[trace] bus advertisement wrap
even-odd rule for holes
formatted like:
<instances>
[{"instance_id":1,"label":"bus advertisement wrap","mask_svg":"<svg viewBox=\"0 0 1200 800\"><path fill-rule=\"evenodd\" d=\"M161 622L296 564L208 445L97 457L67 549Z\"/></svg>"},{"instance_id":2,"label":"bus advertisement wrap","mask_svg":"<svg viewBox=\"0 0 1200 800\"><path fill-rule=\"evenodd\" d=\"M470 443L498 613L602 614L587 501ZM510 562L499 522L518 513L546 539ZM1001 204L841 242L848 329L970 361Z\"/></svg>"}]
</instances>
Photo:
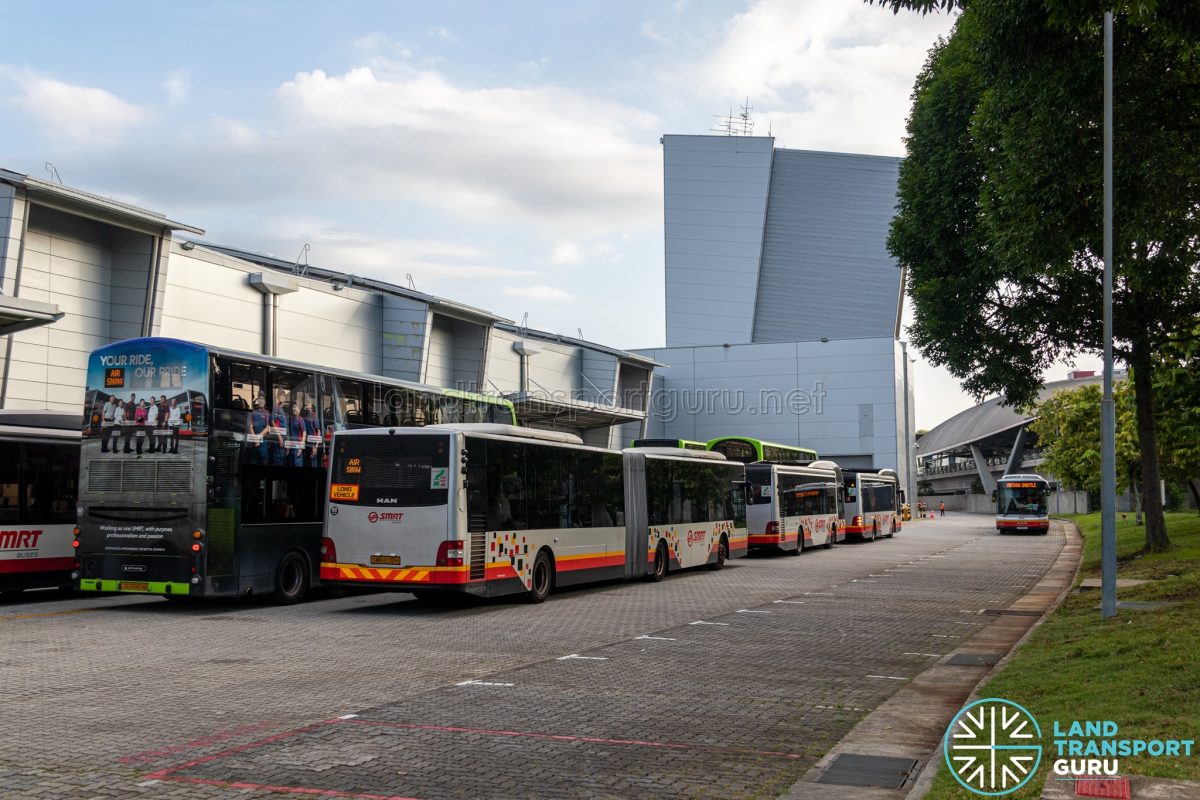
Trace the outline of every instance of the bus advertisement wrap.
<instances>
[{"instance_id":1,"label":"bus advertisement wrap","mask_svg":"<svg viewBox=\"0 0 1200 800\"><path fill-rule=\"evenodd\" d=\"M81 589L103 591L165 591L186 594L190 572L187 567L195 548L192 528L196 502L203 503L208 427L208 353L203 347L168 339L137 339L113 344L94 352L89 359L83 426L80 473ZM115 574L117 580L102 580Z\"/></svg>"}]
</instances>

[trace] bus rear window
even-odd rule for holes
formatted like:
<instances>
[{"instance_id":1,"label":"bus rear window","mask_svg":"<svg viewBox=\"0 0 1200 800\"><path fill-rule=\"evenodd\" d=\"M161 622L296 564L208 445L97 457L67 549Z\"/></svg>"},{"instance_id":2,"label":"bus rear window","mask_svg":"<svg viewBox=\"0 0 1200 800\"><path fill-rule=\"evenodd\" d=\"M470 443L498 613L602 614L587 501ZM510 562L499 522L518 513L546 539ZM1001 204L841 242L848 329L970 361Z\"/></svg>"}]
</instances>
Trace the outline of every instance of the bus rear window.
<instances>
[{"instance_id":1,"label":"bus rear window","mask_svg":"<svg viewBox=\"0 0 1200 800\"><path fill-rule=\"evenodd\" d=\"M446 504L449 485L449 437L441 436L384 435L341 437L336 441L330 487L330 499L335 502L408 507Z\"/></svg>"}]
</instances>

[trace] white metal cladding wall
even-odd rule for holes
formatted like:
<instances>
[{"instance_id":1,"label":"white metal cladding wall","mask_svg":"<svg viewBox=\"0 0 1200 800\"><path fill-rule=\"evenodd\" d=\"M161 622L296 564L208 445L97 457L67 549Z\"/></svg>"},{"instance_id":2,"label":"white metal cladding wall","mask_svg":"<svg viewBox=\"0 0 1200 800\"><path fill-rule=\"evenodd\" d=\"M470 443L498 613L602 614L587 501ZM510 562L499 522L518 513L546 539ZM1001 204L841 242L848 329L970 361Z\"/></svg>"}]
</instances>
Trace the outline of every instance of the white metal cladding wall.
<instances>
[{"instance_id":1,"label":"white metal cladding wall","mask_svg":"<svg viewBox=\"0 0 1200 800\"><path fill-rule=\"evenodd\" d=\"M142 337L151 261L153 257L154 238L148 235L126 230L117 229L112 232L110 311L110 336L114 340Z\"/></svg>"},{"instance_id":2,"label":"white metal cladding wall","mask_svg":"<svg viewBox=\"0 0 1200 800\"><path fill-rule=\"evenodd\" d=\"M78 410L82 407L87 357L91 350L111 342L109 302L112 288L112 227L36 206L31 209L17 296L57 304L67 315L56 323L14 334L5 406L9 408L47 408L61 410Z\"/></svg>"},{"instance_id":3,"label":"white metal cladding wall","mask_svg":"<svg viewBox=\"0 0 1200 800\"><path fill-rule=\"evenodd\" d=\"M434 385L469 390L477 388L481 372L486 332L483 325L448 317L434 312L429 330L429 342L427 350L424 382Z\"/></svg>"},{"instance_id":4,"label":"white metal cladding wall","mask_svg":"<svg viewBox=\"0 0 1200 800\"><path fill-rule=\"evenodd\" d=\"M582 377L579 398L590 402L611 403L616 395L618 371L618 358L610 353L584 349L581 354L581 369Z\"/></svg>"},{"instance_id":5,"label":"white metal cladding wall","mask_svg":"<svg viewBox=\"0 0 1200 800\"><path fill-rule=\"evenodd\" d=\"M248 275L261 269L250 270L248 265L221 255L197 249L189 252L173 251L170 256L161 335L253 353L262 352L263 294L248 284Z\"/></svg>"},{"instance_id":6,"label":"white metal cladding wall","mask_svg":"<svg viewBox=\"0 0 1200 800\"><path fill-rule=\"evenodd\" d=\"M336 292L326 285L309 286L302 281L297 292L280 295L278 301L277 332L277 356L324 366L377 374L382 370L381 304L378 297L370 293L349 289Z\"/></svg>"},{"instance_id":7,"label":"white metal cladding wall","mask_svg":"<svg viewBox=\"0 0 1200 800\"><path fill-rule=\"evenodd\" d=\"M889 226L895 211L899 158L779 149L775 151L764 234L753 334L753 341L799 341L826 337L850 338L894 336L901 274L885 247Z\"/></svg>"},{"instance_id":8,"label":"white metal cladding wall","mask_svg":"<svg viewBox=\"0 0 1200 800\"><path fill-rule=\"evenodd\" d=\"M581 384L582 353L580 348L569 345L560 345L539 340L535 343L542 351L528 358L528 364L530 384L529 389L531 393L550 393L554 399L572 400L577 399Z\"/></svg>"},{"instance_id":9,"label":"white metal cladding wall","mask_svg":"<svg viewBox=\"0 0 1200 800\"><path fill-rule=\"evenodd\" d=\"M485 377L485 391L491 392L496 391L506 394L520 391L520 357L513 349L513 343L521 340L521 337L511 332L493 328L490 338L487 365L487 373Z\"/></svg>"},{"instance_id":10,"label":"white metal cladding wall","mask_svg":"<svg viewBox=\"0 0 1200 800\"><path fill-rule=\"evenodd\" d=\"M382 297L382 373L392 377L418 382L421 380L431 314L427 304L413 299L385 293Z\"/></svg>"},{"instance_id":11,"label":"white metal cladding wall","mask_svg":"<svg viewBox=\"0 0 1200 800\"><path fill-rule=\"evenodd\" d=\"M765 137L685 136L663 136L664 168L666 339L668 346L751 342L755 300L774 139Z\"/></svg>"},{"instance_id":12,"label":"white metal cladding wall","mask_svg":"<svg viewBox=\"0 0 1200 800\"><path fill-rule=\"evenodd\" d=\"M875 468L895 467L897 445L894 340L890 338L736 345L729 347L670 348L639 351L669 366L660 372L663 390L655 393L647 436L705 440L726 435L745 435L766 440L812 447L824 457L849 459L858 456L868 457Z\"/></svg>"}]
</instances>

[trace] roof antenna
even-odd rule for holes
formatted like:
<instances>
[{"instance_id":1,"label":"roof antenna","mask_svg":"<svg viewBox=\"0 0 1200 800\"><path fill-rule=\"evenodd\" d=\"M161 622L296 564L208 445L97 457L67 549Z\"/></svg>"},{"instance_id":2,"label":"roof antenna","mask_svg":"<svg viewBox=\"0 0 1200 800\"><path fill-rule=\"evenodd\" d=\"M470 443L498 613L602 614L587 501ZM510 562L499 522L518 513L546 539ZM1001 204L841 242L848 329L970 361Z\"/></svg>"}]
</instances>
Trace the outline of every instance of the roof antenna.
<instances>
[{"instance_id":1,"label":"roof antenna","mask_svg":"<svg viewBox=\"0 0 1200 800\"><path fill-rule=\"evenodd\" d=\"M63 185L63 182L54 164L50 162L45 162L44 168L59 185Z\"/></svg>"},{"instance_id":2,"label":"roof antenna","mask_svg":"<svg viewBox=\"0 0 1200 800\"><path fill-rule=\"evenodd\" d=\"M416 291L415 282L413 277L411 273L406 273L408 288L411 290Z\"/></svg>"},{"instance_id":3,"label":"roof antenna","mask_svg":"<svg viewBox=\"0 0 1200 800\"><path fill-rule=\"evenodd\" d=\"M577 327L577 329L578 339L582 341L584 337L583 336L581 327Z\"/></svg>"},{"instance_id":4,"label":"roof antenna","mask_svg":"<svg viewBox=\"0 0 1200 800\"><path fill-rule=\"evenodd\" d=\"M521 328L521 335L526 335L528 331L529 312L525 312L522 319Z\"/></svg>"},{"instance_id":5,"label":"roof antenna","mask_svg":"<svg viewBox=\"0 0 1200 800\"><path fill-rule=\"evenodd\" d=\"M311 248L309 243L304 243L302 248L293 266L293 274L303 277L305 276L308 268L308 254Z\"/></svg>"},{"instance_id":6,"label":"roof antenna","mask_svg":"<svg viewBox=\"0 0 1200 800\"><path fill-rule=\"evenodd\" d=\"M752 108L749 104L748 96L744 105L740 107L740 111L736 116L731 108L727 116L716 116L717 123L710 131L724 134L728 136L753 136L754 123L751 117Z\"/></svg>"}]
</instances>

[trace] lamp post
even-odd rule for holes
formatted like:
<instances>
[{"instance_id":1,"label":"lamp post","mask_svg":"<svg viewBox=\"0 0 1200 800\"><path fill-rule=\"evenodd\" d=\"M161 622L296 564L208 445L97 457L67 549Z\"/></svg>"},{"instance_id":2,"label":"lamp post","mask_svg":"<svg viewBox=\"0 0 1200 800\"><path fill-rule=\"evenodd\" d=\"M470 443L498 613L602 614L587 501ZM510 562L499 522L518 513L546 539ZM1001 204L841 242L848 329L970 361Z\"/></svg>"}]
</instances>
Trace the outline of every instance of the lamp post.
<instances>
[{"instance_id":1,"label":"lamp post","mask_svg":"<svg viewBox=\"0 0 1200 800\"><path fill-rule=\"evenodd\" d=\"M1104 122L1103 165L1104 176L1103 225L1104 272L1103 277L1103 327L1104 349L1103 394L1101 406L1101 614L1103 620L1117 615L1116 584L1116 565L1115 504L1116 499L1115 472L1115 409L1113 397L1112 306L1113 277L1112 184L1112 170L1113 150L1112 142L1113 46L1113 13L1107 10L1104 15Z\"/></svg>"}]
</instances>

